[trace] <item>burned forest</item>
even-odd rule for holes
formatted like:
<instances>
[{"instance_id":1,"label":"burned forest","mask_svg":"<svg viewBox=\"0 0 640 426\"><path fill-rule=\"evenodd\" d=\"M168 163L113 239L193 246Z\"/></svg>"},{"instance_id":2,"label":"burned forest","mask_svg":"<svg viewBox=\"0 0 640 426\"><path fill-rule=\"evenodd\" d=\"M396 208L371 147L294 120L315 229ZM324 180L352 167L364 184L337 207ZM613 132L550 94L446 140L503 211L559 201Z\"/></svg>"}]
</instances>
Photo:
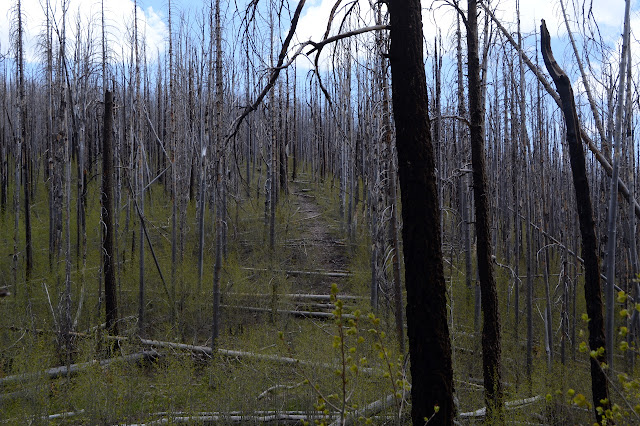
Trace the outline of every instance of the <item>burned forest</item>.
<instances>
[{"instance_id":1,"label":"burned forest","mask_svg":"<svg viewBox=\"0 0 640 426\"><path fill-rule=\"evenodd\" d=\"M531 0L246 1L106 0L5 0L0 31L0 422L10 424L317 424L321 425L586 424L640 424L640 272L638 264L640 79L640 6L631 0L615 2L554 0L544 7Z\"/></svg>"}]
</instances>

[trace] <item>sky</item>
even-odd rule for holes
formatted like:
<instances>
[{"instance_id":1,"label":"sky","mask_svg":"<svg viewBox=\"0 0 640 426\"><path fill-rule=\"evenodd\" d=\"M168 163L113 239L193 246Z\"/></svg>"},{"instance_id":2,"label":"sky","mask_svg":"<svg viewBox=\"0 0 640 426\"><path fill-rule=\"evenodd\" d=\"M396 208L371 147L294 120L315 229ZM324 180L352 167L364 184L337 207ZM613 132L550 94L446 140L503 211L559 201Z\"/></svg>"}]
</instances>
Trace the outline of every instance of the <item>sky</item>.
<instances>
[{"instance_id":1,"label":"sky","mask_svg":"<svg viewBox=\"0 0 640 426\"><path fill-rule=\"evenodd\" d=\"M130 0L104 0L106 26L108 33L108 37L113 49L117 51L126 48L127 28L131 26L133 19L134 2ZM149 45L163 49L167 32L167 27L165 20L164 5L159 1L150 1L138 7L139 28L144 34ZM25 29L26 61L38 60L35 53L39 34L45 31L46 23L46 11L45 0L22 0L23 22ZM80 18L84 27L92 19L97 25L94 31L99 31L101 4L99 0L68 0L67 26L66 31L71 37L75 34L76 20ZM0 53L6 54L10 45L10 34L15 16L14 10L17 0L0 0ZM52 5L50 15L55 17L59 23L61 14L61 1L51 0ZM154 48L149 50L150 54L158 50ZM94 35L99 38L99 33Z\"/></svg>"},{"instance_id":2,"label":"sky","mask_svg":"<svg viewBox=\"0 0 640 426\"><path fill-rule=\"evenodd\" d=\"M566 35L565 27L561 17L561 8L558 0L520 0L522 31L529 34L539 27L541 19L545 19L552 37L562 37ZM423 28L426 40L433 40L437 33L437 28L441 29L443 38L455 32L455 14L452 8L441 1L423 0ZM303 31L298 31L299 39L304 40L311 38L317 40L324 32L329 14L335 0L308 0L305 7L306 11L299 24ZM592 6L593 14L601 27L604 37L618 38L622 31L625 0L592 0ZM516 0L503 0L499 2L493 1L496 5L496 15L502 21L516 23ZM637 24L634 28L640 28L639 0L632 0L633 18ZM572 0L564 0L567 9ZM368 4L368 0L359 0L363 5ZM586 0L578 0L579 6ZM466 6L465 1L460 2Z\"/></svg>"},{"instance_id":3,"label":"sky","mask_svg":"<svg viewBox=\"0 0 640 426\"><path fill-rule=\"evenodd\" d=\"M564 25L560 18L560 8L558 0L520 0L522 30L526 33L531 32L539 26L541 17L545 19L555 44L568 42ZM167 0L140 0L138 4L139 24L144 33L149 47L148 54L154 56L155 52L164 50L167 32ZM132 0L105 0L105 11L109 33L109 39L112 49L117 52L128 51L127 28L131 26L134 4ZM319 41L326 28L326 22L335 0L307 0L296 35L299 42L311 39ZM423 0L423 16L425 40L433 40L439 27L445 40L451 39L455 28L455 14L450 6L441 1ZM593 12L605 41L615 43L622 31L624 0L593 0L591 4ZM35 54L38 34L43 30L45 23L44 0L22 0L26 31L27 61L37 61ZM75 29L75 16L80 16L84 24L93 18L99 24L100 12L100 0L68 0L69 6L68 16L72 20L68 24L68 31L73 33ZM17 0L0 0L0 53L5 54L9 51L10 33L10 25L13 15L12 9ZM515 0L502 0L497 6L496 15L504 22L515 23ZM173 0L173 7L179 10L199 8L203 1ZM640 28L640 0L632 0L632 28ZM361 22L362 26L373 24L371 18L365 13ZM369 0L358 0L363 11L369 10ZM60 16L59 4L53 15ZM336 33L335 24L331 34ZM244 3L239 0L238 4L242 7ZM585 0L577 0L579 5ZM573 0L564 0L567 4Z\"/></svg>"}]
</instances>

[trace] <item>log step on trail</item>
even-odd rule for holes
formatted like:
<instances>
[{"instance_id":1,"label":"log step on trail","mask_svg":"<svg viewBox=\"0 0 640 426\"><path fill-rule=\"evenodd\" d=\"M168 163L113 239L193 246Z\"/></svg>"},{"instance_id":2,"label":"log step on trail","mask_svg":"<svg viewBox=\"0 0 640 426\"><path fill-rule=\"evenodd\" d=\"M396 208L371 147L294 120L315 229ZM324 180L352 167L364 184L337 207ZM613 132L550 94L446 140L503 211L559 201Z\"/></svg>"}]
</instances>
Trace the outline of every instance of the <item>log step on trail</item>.
<instances>
[{"instance_id":1,"label":"log step on trail","mask_svg":"<svg viewBox=\"0 0 640 426\"><path fill-rule=\"evenodd\" d=\"M319 276L323 276L333 278L338 278L349 277L353 275L351 272L342 270L334 271L315 270L309 271L286 270L278 269L256 268L250 267L242 267L241 269L249 271L260 272L283 272L289 275L294 276L300 275Z\"/></svg>"},{"instance_id":2,"label":"log step on trail","mask_svg":"<svg viewBox=\"0 0 640 426\"><path fill-rule=\"evenodd\" d=\"M335 319L335 314L328 312L316 312L310 311L288 310L277 309L275 310L268 308L252 307L248 306L228 305L220 305L221 307L229 309L233 309L244 310L255 312L262 312L266 313L273 312L279 314L285 314L290 315L295 317L310 318L331 319ZM342 318L351 319L357 318L351 314L342 314Z\"/></svg>"},{"instance_id":3,"label":"log step on trail","mask_svg":"<svg viewBox=\"0 0 640 426\"><path fill-rule=\"evenodd\" d=\"M255 424L271 423L280 424L290 424L299 425L301 422L316 419L322 419L324 414L317 415L309 414L290 414L285 412L277 413L272 414L252 415L231 415L223 413L216 413L201 415L189 415L165 417L148 423L144 423L130 426L139 426L169 424L184 423L191 424L195 423L199 424L236 423L242 424L246 423Z\"/></svg>"},{"instance_id":4,"label":"log step on trail","mask_svg":"<svg viewBox=\"0 0 640 426\"><path fill-rule=\"evenodd\" d=\"M288 298L296 300L325 301L331 301L331 295L321 294L288 293L288 294L279 295L278 297ZM225 296L234 297L244 297L267 298L273 297L273 294L261 293L226 293ZM363 296L344 295L338 294L336 298L343 301L351 301L368 300L368 298Z\"/></svg>"}]
</instances>

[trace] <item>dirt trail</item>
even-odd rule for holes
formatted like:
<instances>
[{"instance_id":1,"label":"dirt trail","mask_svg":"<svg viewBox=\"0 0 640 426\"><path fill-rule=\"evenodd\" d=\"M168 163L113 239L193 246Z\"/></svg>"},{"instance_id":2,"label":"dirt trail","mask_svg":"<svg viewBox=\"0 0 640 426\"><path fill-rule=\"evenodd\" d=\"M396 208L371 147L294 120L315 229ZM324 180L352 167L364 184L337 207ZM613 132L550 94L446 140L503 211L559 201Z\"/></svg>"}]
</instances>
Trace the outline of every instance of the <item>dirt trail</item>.
<instances>
[{"instance_id":1,"label":"dirt trail","mask_svg":"<svg viewBox=\"0 0 640 426\"><path fill-rule=\"evenodd\" d=\"M331 220L317 203L311 183L306 176L302 175L291 185L291 193L292 201L298 210L299 219L302 225L302 234L300 239L291 242L300 249L294 260L293 266L297 265L299 270L330 272L344 272L347 267L346 247L343 240L336 239L335 233L331 229ZM315 293L328 293L331 283L337 283L341 287L340 282L345 279L341 277L317 275L310 278L306 277L297 280L299 284L297 291L309 291Z\"/></svg>"}]
</instances>

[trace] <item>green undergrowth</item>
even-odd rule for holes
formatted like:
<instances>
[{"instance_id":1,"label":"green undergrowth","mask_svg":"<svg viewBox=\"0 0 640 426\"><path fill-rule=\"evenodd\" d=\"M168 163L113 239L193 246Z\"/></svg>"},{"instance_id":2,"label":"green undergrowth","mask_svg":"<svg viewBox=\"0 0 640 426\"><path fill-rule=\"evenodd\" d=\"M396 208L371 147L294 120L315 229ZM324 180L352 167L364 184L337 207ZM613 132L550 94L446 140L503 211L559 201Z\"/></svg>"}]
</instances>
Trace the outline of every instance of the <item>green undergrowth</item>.
<instances>
[{"instance_id":1,"label":"green undergrowth","mask_svg":"<svg viewBox=\"0 0 640 426\"><path fill-rule=\"evenodd\" d=\"M345 395L345 413L392 393L394 384L385 374L379 353L385 347L394 348L393 340L386 335L383 339L358 328L357 360L347 362L334 347L338 325L332 320L305 320L292 317L277 310L320 309L310 302L294 304L284 294L300 292L330 294L332 279L325 277L297 277L287 274L287 269L310 270L331 267L315 263L324 248L318 245L301 246L307 224L295 205L295 196L280 196L276 216L276 250L269 250L269 237L264 216L264 198L246 200L241 197L228 201L227 251L222 270L222 325L217 347L259 355L296 358L305 362L297 366L253 357L212 356L175 349L158 348L158 359L132 362L116 361L105 367L93 363L76 375L48 379L42 371L70 362L79 364L105 358L110 345L116 357L151 349L137 344L139 325L137 321L138 302L140 225L136 213L123 197L118 219L118 289L119 333L126 340L110 341L95 327L103 321L104 303L99 298L99 189L94 180L87 193L86 257L75 258L78 248L75 209L69 219L71 242L71 316L80 335L74 337L70 353L63 349L59 332L64 315L65 259L64 247L49 268L47 187L37 184L32 210L33 222L34 270L29 281L25 281L22 251L18 257L17 282L13 282L11 261L0 263L2 284L10 287L13 295L0 302L0 378L19 377L17 381L0 385L0 419L11 424L58 422L64 424L105 424L144 422L156 419L212 413L253 413L257 411L292 411L317 413L323 397L333 406L343 383L348 382L349 395ZM210 345L212 271L215 251L213 220L208 205L205 218L204 277L199 281L197 267L199 245L195 201L185 208L184 233L175 270L171 270L171 203L161 183L146 195L144 216L158 267L145 240L145 338L197 345ZM323 185L307 184L319 205L322 223L332 239L343 240L333 190ZM0 218L0 256L10 260L13 252L13 213L8 209ZM366 272L359 272L353 277L341 280L340 294L367 295ZM342 252L348 269L355 265L350 257L364 258L366 240L360 237ZM364 365L380 370L375 374L339 376L340 366ZM348 315L366 308L368 302L347 300L340 311ZM19 250L24 249L24 225L20 215ZM263 308L267 311L248 311L241 307ZM335 300L323 302L330 305L336 308ZM350 345L356 337L348 335Z\"/></svg>"},{"instance_id":2,"label":"green undergrowth","mask_svg":"<svg viewBox=\"0 0 640 426\"><path fill-rule=\"evenodd\" d=\"M117 357L152 349L139 343L138 305L140 225L136 214L124 195L118 217L118 263L119 343L107 339L97 326L104 321L104 302L100 300L100 239L98 182L92 180L87 195L86 257L76 258L78 248L75 209L71 208L71 316L78 333L67 353L58 332L64 316L65 258L64 246L50 269L48 242L48 198L45 184L37 184L32 207L34 270L28 283L24 275L24 223L19 216L17 283L13 281L14 217L11 202L0 216L0 283L15 294L0 301L0 420L10 424L41 423L80 424L127 424L208 414L233 415L251 416L259 412L302 412L312 424L349 416L376 400L392 397L388 407L372 416L356 414L356 423L407 424L410 409L407 391L410 378L405 352L400 354L395 334L392 298L381 298L379 311L370 315L371 241L362 181L357 204L353 206L354 229L350 236L340 215L339 182L330 175L315 183L310 169L302 169L288 196L280 195L276 213L275 251L269 248L269 230L264 217L264 193L256 198L257 177L250 182L251 199L241 184L237 196L228 198L226 227L227 249L221 270L222 321L217 348L244 352L244 356L210 355L178 349L158 348L159 357L135 362L116 361L106 367L95 364L70 377L46 378L43 370L70 362L81 363L107 358L109 346ZM526 375L526 280L516 281L511 270L495 266L501 316L503 376L506 402L537 397L534 402L508 412L509 421L551 424L589 424L596 418L588 407L591 400L588 351L580 351L580 343L587 340L587 323L577 319L575 345L566 340L566 362L560 363L559 333L554 334L554 361L548 366L543 332L545 296L543 277L534 279L533 356L531 382ZM213 269L215 256L213 215L208 205L205 214L204 273L200 281L197 271L199 246L195 201L184 208L183 237L174 271L171 267L171 201L162 183L156 183L145 199L145 219L159 270L145 241L145 338L209 347L211 332ZM481 324L474 323L475 288L466 288L462 242L450 236L445 239L445 264L457 407L458 413L468 413L485 406L482 382ZM620 410L610 412L619 424L632 423L636 404L640 402L637 368L626 364L625 357L634 347L616 352L616 372L611 374L613 400ZM333 312L333 319L299 319L281 311L294 310ZM576 286L576 313L585 313L583 278L571 276L570 286ZM285 295L292 293L332 295L329 301L293 300ZM350 276L296 275L290 271L326 271L349 270ZM559 330L557 278L552 278L554 308L553 329ZM318 209L311 219L300 207L300 192ZM622 345L626 316L618 317L616 346ZM520 315L517 327L514 312L515 285L520 285ZM550 271L559 271L560 253L552 249ZM629 316L635 307L626 299L617 306ZM456 215L445 216L445 229L456 229ZM462 424L478 422L479 418L463 417ZM523 260L519 266L520 276L527 270ZM313 226L321 234L308 238ZM510 264L499 253L497 263ZM5 377L18 377L10 383L2 384ZM393 275L390 266L386 272L389 283ZM244 424L260 423L248 417ZM68 413L52 419L47 416Z\"/></svg>"}]
</instances>

